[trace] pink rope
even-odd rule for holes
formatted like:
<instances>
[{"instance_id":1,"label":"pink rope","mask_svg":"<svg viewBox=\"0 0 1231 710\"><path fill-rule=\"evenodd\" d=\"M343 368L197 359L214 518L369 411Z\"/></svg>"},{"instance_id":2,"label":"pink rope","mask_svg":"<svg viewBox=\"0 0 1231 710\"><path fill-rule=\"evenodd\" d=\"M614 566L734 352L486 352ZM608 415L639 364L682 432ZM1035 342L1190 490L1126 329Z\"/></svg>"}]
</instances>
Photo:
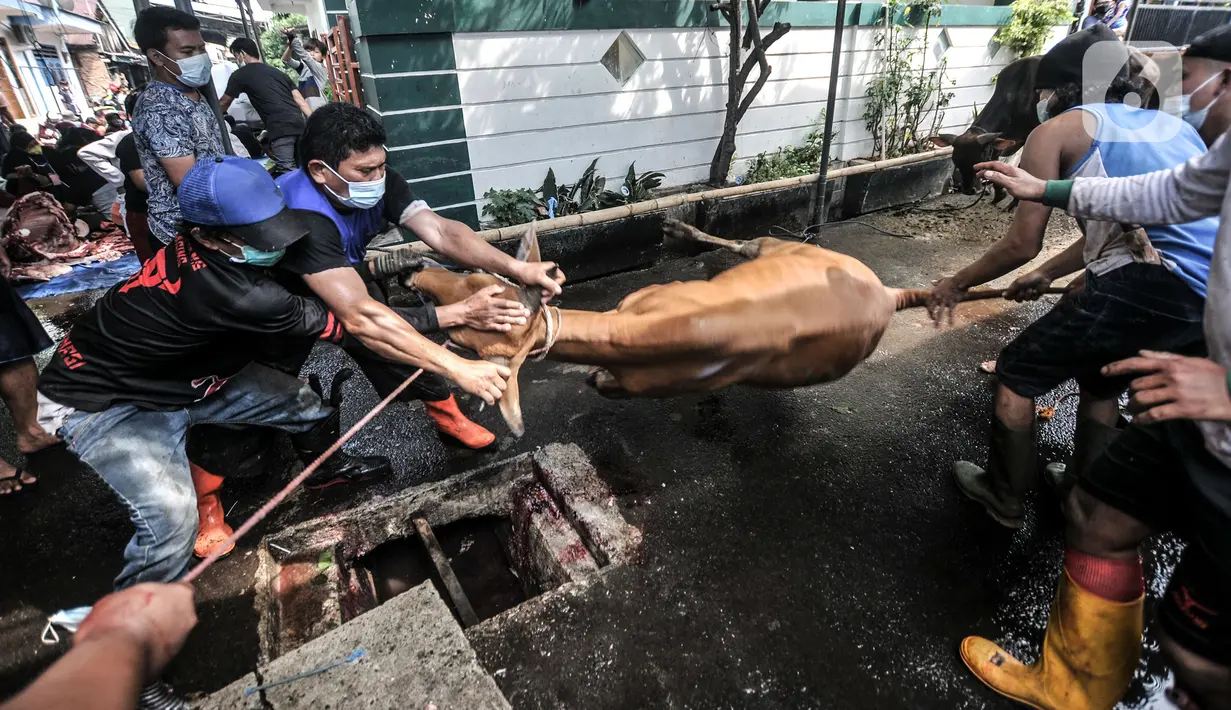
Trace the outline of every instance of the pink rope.
<instances>
[{"instance_id":1,"label":"pink rope","mask_svg":"<svg viewBox=\"0 0 1231 710\"><path fill-rule=\"evenodd\" d=\"M182 581L191 583L222 556L221 552L237 541L268 515L277 506L297 488L325 461L338 450L387 406L407 387L424 372L421 367L355 424L324 452L238 528L233 533L227 541L217 546L211 554L190 571Z\"/></svg>"}]
</instances>

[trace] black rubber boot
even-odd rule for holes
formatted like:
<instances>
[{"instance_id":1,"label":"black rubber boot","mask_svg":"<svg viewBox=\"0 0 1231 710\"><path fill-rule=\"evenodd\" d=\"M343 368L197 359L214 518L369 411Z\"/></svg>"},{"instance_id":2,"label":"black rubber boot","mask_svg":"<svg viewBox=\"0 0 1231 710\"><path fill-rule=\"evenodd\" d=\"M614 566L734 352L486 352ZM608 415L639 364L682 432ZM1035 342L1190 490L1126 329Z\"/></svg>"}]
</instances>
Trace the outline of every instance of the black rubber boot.
<instances>
[{"instance_id":1,"label":"black rubber boot","mask_svg":"<svg viewBox=\"0 0 1231 710\"><path fill-rule=\"evenodd\" d=\"M392 470L390 459L382 456L353 456L340 449L323 463L304 483L305 487L315 489L326 488L337 484L362 482L389 475ZM333 379L330 399L325 402L334 408L332 413L307 432L292 436L292 441L302 461L307 466L331 447L340 437L340 407L342 400L341 385L353 375L353 370L347 368L340 371ZM309 378L310 385L318 394L322 392L318 378L314 375Z\"/></svg>"},{"instance_id":2,"label":"black rubber boot","mask_svg":"<svg viewBox=\"0 0 1231 710\"><path fill-rule=\"evenodd\" d=\"M953 476L960 490L969 498L983 505L991 517L1007 527L1014 529L1020 528L1024 520L1024 500L1033 487L1037 471L1037 449L1033 429L1021 431L1011 429L993 416L987 469L983 469L971 462L958 460L953 467Z\"/></svg>"},{"instance_id":3,"label":"black rubber boot","mask_svg":"<svg viewBox=\"0 0 1231 710\"><path fill-rule=\"evenodd\" d=\"M1086 473L1090 467L1127 425L1127 420L1120 416L1116 426L1108 426L1093 419L1078 416L1074 436L1074 452L1067 463L1049 463L1044 470L1044 479L1056 492L1063 499Z\"/></svg>"}]
</instances>

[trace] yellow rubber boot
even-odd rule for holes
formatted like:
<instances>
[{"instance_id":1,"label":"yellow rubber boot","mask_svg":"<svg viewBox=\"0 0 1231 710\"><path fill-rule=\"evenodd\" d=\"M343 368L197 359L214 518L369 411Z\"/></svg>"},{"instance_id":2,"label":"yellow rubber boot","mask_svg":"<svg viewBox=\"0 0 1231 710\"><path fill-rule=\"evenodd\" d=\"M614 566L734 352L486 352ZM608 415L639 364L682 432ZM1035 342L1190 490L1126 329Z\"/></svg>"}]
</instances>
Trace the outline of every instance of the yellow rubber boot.
<instances>
[{"instance_id":1,"label":"yellow rubber boot","mask_svg":"<svg viewBox=\"0 0 1231 710\"><path fill-rule=\"evenodd\" d=\"M1144 595L1132 602L1111 602L1082 589L1064 571L1049 618L1041 658L1033 665L1024 665L990 640L972 636L963 640L960 651L963 660L976 677L1001 695L1041 710L1111 710L1128 689L1140 656Z\"/></svg>"}]
</instances>

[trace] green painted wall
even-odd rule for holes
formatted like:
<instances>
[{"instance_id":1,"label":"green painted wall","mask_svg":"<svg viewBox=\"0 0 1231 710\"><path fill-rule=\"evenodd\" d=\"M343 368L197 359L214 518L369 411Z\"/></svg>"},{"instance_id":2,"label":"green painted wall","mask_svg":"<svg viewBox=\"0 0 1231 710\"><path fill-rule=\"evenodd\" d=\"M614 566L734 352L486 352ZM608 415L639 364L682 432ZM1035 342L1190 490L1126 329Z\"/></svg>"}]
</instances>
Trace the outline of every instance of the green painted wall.
<instances>
[{"instance_id":1,"label":"green painted wall","mask_svg":"<svg viewBox=\"0 0 1231 710\"><path fill-rule=\"evenodd\" d=\"M724 26L720 13L709 11L710 0L591 0L579 6L571 0L350 0L352 22L358 35L365 36L468 32L655 28ZM788 22L797 27L831 27L836 23L836 3L807 0L792 2L772 2L762 23ZM939 25L996 25L1008 22L1009 8L1002 6L978 6L946 5L939 20ZM846 24L876 25L882 7L881 2L848 3Z\"/></svg>"},{"instance_id":2,"label":"green painted wall","mask_svg":"<svg viewBox=\"0 0 1231 710\"><path fill-rule=\"evenodd\" d=\"M478 227L479 215L476 206L446 207L475 200L470 161L453 48L453 32L480 32L710 27L724 26L720 13L709 11L710 0L589 0L580 4L570 0L326 0L326 11L348 10L362 72L364 99L368 106L381 113L388 135L389 163L410 182L413 191L444 215ZM801 0L794 2L772 2L761 23L789 22L795 27L833 27L837 21L837 2ZM934 24L946 26L984 26L1005 24L1009 19L1010 7L945 5ZM869 26L883 23L883 2L853 2L847 5L845 24ZM330 14L331 26L339 15Z\"/></svg>"}]
</instances>

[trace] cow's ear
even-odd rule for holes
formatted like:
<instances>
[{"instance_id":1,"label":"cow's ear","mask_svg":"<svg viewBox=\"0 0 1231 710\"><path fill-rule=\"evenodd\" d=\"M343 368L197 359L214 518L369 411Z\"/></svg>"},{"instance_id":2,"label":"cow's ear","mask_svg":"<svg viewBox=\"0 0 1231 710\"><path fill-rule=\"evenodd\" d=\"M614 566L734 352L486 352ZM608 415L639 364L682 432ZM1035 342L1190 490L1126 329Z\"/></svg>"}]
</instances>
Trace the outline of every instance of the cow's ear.
<instances>
[{"instance_id":1,"label":"cow's ear","mask_svg":"<svg viewBox=\"0 0 1231 710\"><path fill-rule=\"evenodd\" d=\"M518 261L537 262L541 261L540 252L536 234L537 228L537 222L531 222L527 231L523 236L518 249L517 257Z\"/></svg>"},{"instance_id":2,"label":"cow's ear","mask_svg":"<svg viewBox=\"0 0 1231 710\"><path fill-rule=\"evenodd\" d=\"M999 140L1002 134L998 132L981 133L977 138L979 145L985 146L994 141Z\"/></svg>"},{"instance_id":3,"label":"cow's ear","mask_svg":"<svg viewBox=\"0 0 1231 710\"><path fill-rule=\"evenodd\" d=\"M992 145L995 150L1002 153L1009 151L1019 144L1018 142L1012 139L1001 138L994 141Z\"/></svg>"},{"instance_id":4,"label":"cow's ear","mask_svg":"<svg viewBox=\"0 0 1231 710\"><path fill-rule=\"evenodd\" d=\"M952 134L938 134L940 135L931 136L929 139L935 146L942 148L952 146L957 139L957 136Z\"/></svg>"}]
</instances>

